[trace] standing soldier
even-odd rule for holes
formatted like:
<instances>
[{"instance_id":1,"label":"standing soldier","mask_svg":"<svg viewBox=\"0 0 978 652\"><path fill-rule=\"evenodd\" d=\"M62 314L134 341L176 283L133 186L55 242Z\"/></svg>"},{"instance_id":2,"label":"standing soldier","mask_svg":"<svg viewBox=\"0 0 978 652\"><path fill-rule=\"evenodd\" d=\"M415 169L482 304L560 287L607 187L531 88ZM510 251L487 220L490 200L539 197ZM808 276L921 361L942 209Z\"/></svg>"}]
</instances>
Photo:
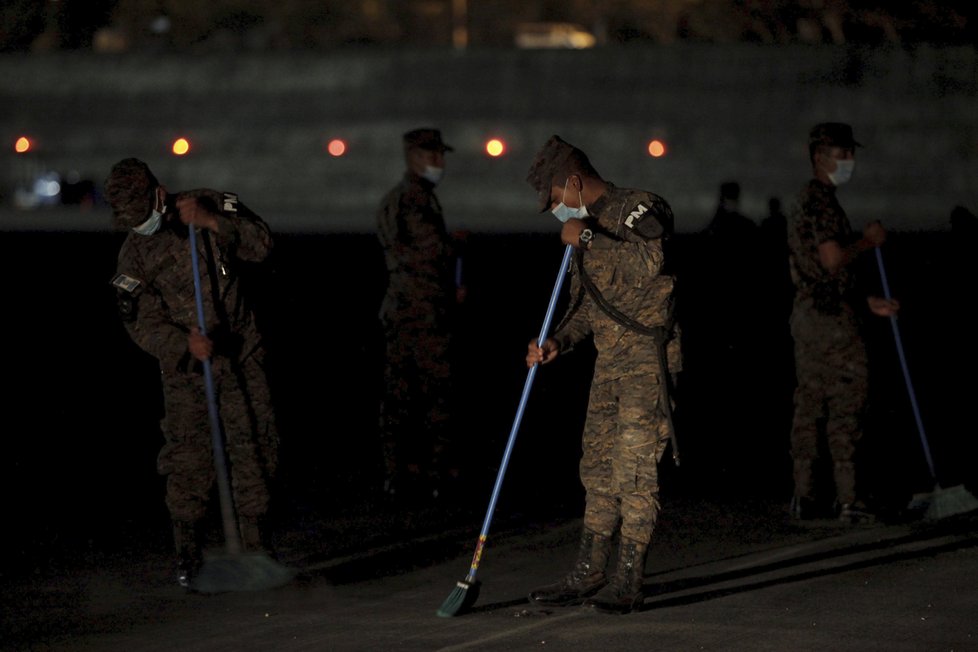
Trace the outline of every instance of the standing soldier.
<instances>
[{"instance_id":1,"label":"standing soldier","mask_svg":"<svg viewBox=\"0 0 978 652\"><path fill-rule=\"evenodd\" d=\"M679 332L672 319L673 277L664 273L663 241L670 235L674 219L665 199L648 191L620 188L600 177L585 153L553 135L538 153L526 179L538 192L540 212L550 209L563 224L561 241L578 249L571 280L571 303L560 324L542 346L531 340L526 358L527 366L550 362L590 336L597 351L584 431L580 475L587 497L577 562L563 580L530 592L532 603L552 605L580 604L611 613L628 613L641 603L645 559L660 508L658 465L673 434L668 384L681 367ZM619 537L617 569L610 578L605 575L615 534Z\"/></svg>"},{"instance_id":2,"label":"standing soldier","mask_svg":"<svg viewBox=\"0 0 978 652\"><path fill-rule=\"evenodd\" d=\"M464 288L456 285L456 257L434 189L443 176L446 152L452 151L437 129L421 128L403 134L406 169L403 179L384 196L377 213L378 232L389 278L379 315L386 343L383 398L379 417L385 478L384 491L389 497L426 495L436 497L458 474L458 468L446 458L454 452L450 448L451 347L454 305L464 296Z\"/></svg>"},{"instance_id":3,"label":"standing soldier","mask_svg":"<svg viewBox=\"0 0 978 652\"><path fill-rule=\"evenodd\" d=\"M821 123L810 129L808 150L814 176L801 190L789 214L787 226L790 270L795 292L790 324L794 343L797 383L794 395L794 413L790 440L793 463L794 493L791 505L792 516L803 520L817 516L814 476L820 433L824 434L832 460L837 516L846 523L872 520L872 515L857 495L855 452L861 433L868 392L867 354L859 329L860 302L854 294L856 288L853 264L859 253L882 245L887 234L879 222L871 222L864 228L862 240L854 235L849 221L836 196L836 188L848 181L854 168L856 142L850 125L841 123ZM877 316L895 315L899 307L897 301L868 296L868 309Z\"/></svg>"},{"instance_id":4,"label":"standing soldier","mask_svg":"<svg viewBox=\"0 0 978 652\"><path fill-rule=\"evenodd\" d=\"M264 368L265 350L240 278L242 264L265 261L273 245L269 227L232 194L203 189L170 194L143 161L129 157L113 167L104 185L116 226L129 231L118 255L117 274L114 278L120 317L135 343L159 361L165 410L162 426L165 442L158 458L158 471L166 477L166 504L172 518L180 584L188 588L201 565L200 528L216 478L211 430L202 361L211 358L214 384L230 467L234 505L245 550L261 551L266 545L262 522L269 505L269 484L277 465L278 436ZM199 332L189 228L198 229L199 268L206 336Z\"/></svg>"}]
</instances>

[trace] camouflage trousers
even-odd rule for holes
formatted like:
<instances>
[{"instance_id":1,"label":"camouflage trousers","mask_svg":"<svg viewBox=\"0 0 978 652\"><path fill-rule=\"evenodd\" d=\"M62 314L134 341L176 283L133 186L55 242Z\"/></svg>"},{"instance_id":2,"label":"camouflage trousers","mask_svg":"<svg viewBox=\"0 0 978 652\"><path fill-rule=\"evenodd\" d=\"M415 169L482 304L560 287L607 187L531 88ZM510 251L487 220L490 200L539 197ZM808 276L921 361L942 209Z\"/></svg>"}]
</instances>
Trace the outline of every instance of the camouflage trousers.
<instances>
[{"instance_id":1,"label":"camouflage trousers","mask_svg":"<svg viewBox=\"0 0 978 652\"><path fill-rule=\"evenodd\" d=\"M275 473L278 461L278 433L261 355L252 355L243 362L235 372L224 359L216 358L212 364L212 373L234 504L237 515L244 518L260 517L266 513L270 499L269 484ZM193 523L204 517L216 478L216 469L212 454L212 430L203 374L165 374L163 380L165 414L161 424L165 440L157 461L159 473L166 476L166 504L173 521Z\"/></svg>"},{"instance_id":2,"label":"camouflage trousers","mask_svg":"<svg viewBox=\"0 0 978 652\"><path fill-rule=\"evenodd\" d=\"M790 443L796 497L815 499L814 475L822 427L827 448L832 458L833 474L837 502L841 504L852 503L856 498L857 484L854 458L857 444L862 434L862 425L868 394L867 354L863 343L854 326L841 318L814 314L792 316L791 327L795 343L795 357L797 384L794 394L794 411Z\"/></svg>"},{"instance_id":3,"label":"camouflage trousers","mask_svg":"<svg viewBox=\"0 0 978 652\"><path fill-rule=\"evenodd\" d=\"M669 440L669 423L663 410L658 374L645 374L601 382L592 386L583 438L583 453L580 465L580 477L586 491L584 527L610 538L620 524L621 536L644 545L649 543L660 511L658 466Z\"/></svg>"},{"instance_id":4,"label":"camouflage trousers","mask_svg":"<svg viewBox=\"0 0 978 652\"><path fill-rule=\"evenodd\" d=\"M384 373L384 393L380 409L380 430L384 472L391 480L409 467L422 474L434 477L442 471L449 453L450 436L449 431L451 384L451 339L449 333L420 326L401 325L397 328L385 328L386 354Z\"/></svg>"}]
</instances>

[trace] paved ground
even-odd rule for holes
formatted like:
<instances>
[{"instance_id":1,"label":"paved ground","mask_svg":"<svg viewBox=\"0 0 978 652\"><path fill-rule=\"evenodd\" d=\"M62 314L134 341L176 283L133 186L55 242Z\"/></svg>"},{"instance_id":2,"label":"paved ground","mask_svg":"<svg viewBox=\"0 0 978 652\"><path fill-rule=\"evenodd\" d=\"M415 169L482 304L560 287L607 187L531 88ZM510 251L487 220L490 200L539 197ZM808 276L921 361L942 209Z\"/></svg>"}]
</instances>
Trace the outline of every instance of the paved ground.
<instances>
[{"instance_id":1,"label":"paved ground","mask_svg":"<svg viewBox=\"0 0 978 652\"><path fill-rule=\"evenodd\" d=\"M647 598L640 613L611 617L580 608L534 609L524 599L528 589L560 576L571 564L580 523L573 518L501 515L492 530L478 572L482 593L469 611L447 619L435 614L467 571L483 515L430 509L407 516L383 510L324 522L310 517L279 535L280 559L298 572L295 579L281 588L210 595L186 594L172 583L170 561L162 542L110 553L93 551L21 578L7 578L2 604L2 650L35 651L306 650L603 650L828 650L945 651L978 650L978 512L927 520L906 520L852 528L829 520L797 524L785 519L782 504L767 500L720 501L678 497L668 500L646 570Z\"/></svg>"}]
</instances>

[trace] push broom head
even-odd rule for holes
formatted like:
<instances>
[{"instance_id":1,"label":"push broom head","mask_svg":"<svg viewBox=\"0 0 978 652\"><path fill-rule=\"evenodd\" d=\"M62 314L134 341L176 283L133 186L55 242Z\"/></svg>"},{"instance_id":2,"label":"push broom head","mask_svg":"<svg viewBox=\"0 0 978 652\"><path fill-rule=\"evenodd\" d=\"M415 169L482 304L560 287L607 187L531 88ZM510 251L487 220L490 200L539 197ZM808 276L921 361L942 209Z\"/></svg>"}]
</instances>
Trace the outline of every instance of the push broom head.
<instances>
[{"instance_id":1,"label":"push broom head","mask_svg":"<svg viewBox=\"0 0 978 652\"><path fill-rule=\"evenodd\" d=\"M468 610L477 600L481 583L476 580L470 580L468 577L457 582L456 586L448 597L437 611L438 617L454 617Z\"/></svg>"},{"instance_id":2,"label":"push broom head","mask_svg":"<svg viewBox=\"0 0 978 652\"><path fill-rule=\"evenodd\" d=\"M925 494L915 494L908 508L922 514L924 519L935 520L972 511L978 509L978 500L962 485L958 485L948 488L942 488L938 484L933 492Z\"/></svg>"},{"instance_id":3,"label":"push broom head","mask_svg":"<svg viewBox=\"0 0 978 652\"><path fill-rule=\"evenodd\" d=\"M224 554L205 557L200 573L194 579L190 587L192 591L209 594L243 591L259 591L273 589L289 583L295 576L294 570L279 563L266 554L257 552L234 554Z\"/></svg>"}]
</instances>

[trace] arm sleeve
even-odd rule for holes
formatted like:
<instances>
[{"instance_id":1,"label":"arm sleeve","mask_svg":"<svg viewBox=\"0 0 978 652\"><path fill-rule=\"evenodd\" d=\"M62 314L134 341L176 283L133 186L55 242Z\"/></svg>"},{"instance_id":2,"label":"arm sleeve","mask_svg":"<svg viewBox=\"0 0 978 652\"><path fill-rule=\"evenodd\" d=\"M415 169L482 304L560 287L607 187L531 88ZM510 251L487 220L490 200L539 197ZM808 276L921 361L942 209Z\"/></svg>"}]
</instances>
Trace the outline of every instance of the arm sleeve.
<instances>
[{"instance_id":1,"label":"arm sleeve","mask_svg":"<svg viewBox=\"0 0 978 652\"><path fill-rule=\"evenodd\" d=\"M662 245L663 240L671 234L674 218L670 207L666 201L657 195L643 192L629 196L626 200L613 235L602 229L596 231L589 253L596 259L615 258L614 266L619 269L639 270L640 275L656 275L660 273L664 260Z\"/></svg>"},{"instance_id":2,"label":"arm sleeve","mask_svg":"<svg viewBox=\"0 0 978 652\"><path fill-rule=\"evenodd\" d=\"M585 297L580 305L575 308L573 301L567 312L563 317L557 329L552 336L557 342L561 354L571 351L574 346L589 336L592 332L589 315L591 303L590 298ZM572 271L570 297L576 297L583 291L576 270Z\"/></svg>"},{"instance_id":3,"label":"arm sleeve","mask_svg":"<svg viewBox=\"0 0 978 652\"><path fill-rule=\"evenodd\" d=\"M265 261L272 251L273 241L270 229L264 221L240 201L235 193L218 191L210 189L196 189L180 193L180 195L194 197L202 206L215 215L218 222L218 231L214 240L223 255L229 259L255 263Z\"/></svg>"},{"instance_id":4,"label":"arm sleeve","mask_svg":"<svg viewBox=\"0 0 978 652\"><path fill-rule=\"evenodd\" d=\"M175 371L187 362L189 354L187 347L188 330L168 319L165 305L159 292L151 287L142 287L133 292L117 289L120 295L126 292L126 296L120 296L120 307L125 303L129 310L123 317L123 324L132 339L141 349L158 359L162 370ZM120 258L119 271L145 282L145 270L140 260L124 248Z\"/></svg>"},{"instance_id":5,"label":"arm sleeve","mask_svg":"<svg viewBox=\"0 0 978 652\"><path fill-rule=\"evenodd\" d=\"M223 206L217 213L219 226L217 238L217 245L225 252L233 252L234 256L241 260L249 262L262 262L269 256L273 247L273 240L269 227L262 219L241 203L236 203L235 210L225 210ZM229 193L225 193L224 198L228 197ZM228 202L224 202L224 206L228 206Z\"/></svg>"}]
</instances>

